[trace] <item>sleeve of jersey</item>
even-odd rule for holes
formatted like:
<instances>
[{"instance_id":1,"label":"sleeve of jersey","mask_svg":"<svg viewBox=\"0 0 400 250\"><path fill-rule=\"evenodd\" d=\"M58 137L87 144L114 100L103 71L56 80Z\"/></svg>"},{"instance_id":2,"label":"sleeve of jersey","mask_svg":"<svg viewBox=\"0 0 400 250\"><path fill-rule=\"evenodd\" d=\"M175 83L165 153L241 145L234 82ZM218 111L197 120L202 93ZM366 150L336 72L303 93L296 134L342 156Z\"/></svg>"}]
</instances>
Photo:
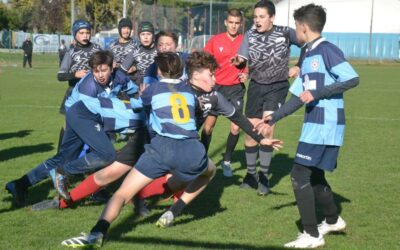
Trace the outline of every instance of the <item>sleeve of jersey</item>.
<instances>
[{"instance_id":1,"label":"sleeve of jersey","mask_svg":"<svg viewBox=\"0 0 400 250\"><path fill-rule=\"evenodd\" d=\"M158 81L157 72L157 67L156 63L153 63L146 69L143 81L144 84L148 84L149 85L154 83Z\"/></svg>"},{"instance_id":2,"label":"sleeve of jersey","mask_svg":"<svg viewBox=\"0 0 400 250\"><path fill-rule=\"evenodd\" d=\"M74 73L70 73L69 71L72 63L72 59L70 53L67 53L64 57L63 59L59 70L57 76L58 81L67 81L75 79L75 77Z\"/></svg>"},{"instance_id":3,"label":"sleeve of jersey","mask_svg":"<svg viewBox=\"0 0 400 250\"><path fill-rule=\"evenodd\" d=\"M297 77L293 83L292 84L289 90L292 94L298 97L299 97L302 92L304 91L302 79L301 77Z\"/></svg>"},{"instance_id":4,"label":"sleeve of jersey","mask_svg":"<svg viewBox=\"0 0 400 250\"><path fill-rule=\"evenodd\" d=\"M241 57L245 58L244 59L248 60L249 56L249 32L250 31L246 32L244 36L241 44L237 54Z\"/></svg>"},{"instance_id":5,"label":"sleeve of jersey","mask_svg":"<svg viewBox=\"0 0 400 250\"><path fill-rule=\"evenodd\" d=\"M133 64L135 59L134 54L133 52L132 54L128 54L123 61L120 67L124 72L128 72L128 71Z\"/></svg>"},{"instance_id":6,"label":"sleeve of jersey","mask_svg":"<svg viewBox=\"0 0 400 250\"><path fill-rule=\"evenodd\" d=\"M230 121L234 123L242 129L248 135L254 139L255 141L260 142L264 137L253 131L254 127L245 116L236 110L232 116L228 117Z\"/></svg>"},{"instance_id":7,"label":"sleeve of jersey","mask_svg":"<svg viewBox=\"0 0 400 250\"><path fill-rule=\"evenodd\" d=\"M297 39L296 32L294 29L289 27L289 31L288 29L289 34L289 38L290 44L293 44L299 47L301 47L305 44L300 44Z\"/></svg>"},{"instance_id":8,"label":"sleeve of jersey","mask_svg":"<svg viewBox=\"0 0 400 250\"><path fill-rule=\"evenodd\" d=\"M215 111L220 115L222 115L228 118L229 118L234 115L235 111L235 107L222 95L216 92L215 91L215 95L210 96L210 100L214 110Z\"/></svg>"},{"instance_id":9,"label":"sleeve of jersey","mask_svg":"<svg viewBox=\"0 0 400 250\"><path fill-rule=\"evenodd\" d=\"M76 88L78 88L78 101L81 100L85 99L89 97L97 97L96 83L94 82L93 75L90 73L80 80L79 84L76 85Z\"/></svg>"}]
</instances>

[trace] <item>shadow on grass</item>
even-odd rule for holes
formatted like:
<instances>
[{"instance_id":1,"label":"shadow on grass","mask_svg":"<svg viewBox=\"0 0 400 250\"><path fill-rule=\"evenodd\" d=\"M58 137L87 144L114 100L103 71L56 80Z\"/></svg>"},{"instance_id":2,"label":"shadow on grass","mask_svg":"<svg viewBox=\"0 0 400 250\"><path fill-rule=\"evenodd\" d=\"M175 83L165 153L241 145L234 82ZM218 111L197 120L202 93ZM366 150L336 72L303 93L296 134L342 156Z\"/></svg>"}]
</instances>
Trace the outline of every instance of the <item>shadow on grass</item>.
<instances>
[{"instance_id":1,"label":"shadow on grass","mask_svg":"<svg viewBox=\"0 0 400 250\"><path fill-rule=\"evenodd\" d=\"M232 184L232 183L239 184L239 176L234 176L230 178L227 178L222 175L222 170L218 169L216 175L203 192L192 202L186 207L183 214L186 215L191 215L190 218L179 218L174 224L176 225L188 223L192 221L201 219L215 215L226 210L226 208L221 207L220 199L223 193L224 188ZM118 238L122 235L133 230L138 225L142 224L155 223L165 210L167 210L172 203L165 202L154 205L154 203L149 205L149 208L153 210L161 210L161 213L153 213L148 217L143 218L133 215L121 221L113 227L109 234L111 238ZM204 204L207 204L207 209L204 209Z\"/></svg>"},{"instance_id":2,"label":"shadow on grass","mask_svg":"<svg viewBox=\"0 0 400 250\"><path fill-rule=\"evenodd\" d=\"M171 247L171 246L192 248L217 249L255 249L253 250L261 249L265 250L266 249L285 249L280 246L256 246L247 244L229 243L230 242L224 243L220 243L204 242L191 240L165 239L154 237L136 236L138 237L131 236L127 236L129 237L124 236L115 241L124 242L132 244L136 243L141 244L149 244L149 246L153 247L156 245L161 248L163 245Z\"/></svg>"},{"instance_id":3,"label":"shadow on grass","mask_svg":"<svg viewBox=\"0 0 400 250\"><path fill-rule=\"evenodd\" d=\"M32 145L28 146L14 147L0 151L0 162L19 157L36 153L40 152L44 152L53 150L53 148L52 143L41 143L43 144Z\"/></svg>"},{"instance_id":4,"label":"shadow on grass","mask_svg":"<svg viewBox=\"0 0 400 250\"><path fill-rule=\"evenodd\" d=\"M31 134L32 130L23 130L16 132L6 133L0 134L0 140L3 140L17 137L20 138L27 136Z\"/></svg>"}]
</instances>

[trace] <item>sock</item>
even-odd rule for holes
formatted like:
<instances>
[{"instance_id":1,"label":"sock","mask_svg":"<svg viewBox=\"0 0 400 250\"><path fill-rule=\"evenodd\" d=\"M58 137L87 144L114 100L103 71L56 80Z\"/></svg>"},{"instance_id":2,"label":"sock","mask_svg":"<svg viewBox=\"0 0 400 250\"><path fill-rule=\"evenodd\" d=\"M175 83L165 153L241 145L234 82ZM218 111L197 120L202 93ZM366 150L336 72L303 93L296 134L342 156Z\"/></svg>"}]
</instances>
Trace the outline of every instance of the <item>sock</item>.
<instances>
[{"instance_id":1,"label":"sock","mask_svg":"<svg viewBox=\"0 0 400 250\"><path fill-rule=\"evenodd\" d=\"M171 206L172 207L168 210L172 212L175 218L180 215L183 210L186 206L187 204L181 199L179 199Z\"/></svg>"},{"instance_id":2,"label":"sock","mask_svg":"<svg viewBox=\"0 0 400 250\"><path fill-rule=\"evenodd\" d=\"M321 205L324 216L325 214L326 222L329 224L334 224L337 222L338 218L338 210L336 205L334 201L333 195L330 186L317 185L313 187L316 201Z\"/></svg>"},{"instance_id":3,"label":"sock","mask_svg":"<svg viewBox=\"0 0 400 250\"><path fill-rule=\"evenodd\" d=\"M204 129L201 134L201 142L204 146L206 150L206 152L208 152L209 146L211 142L212 137L212 133L211 135L207 135L204 131Z\"/></svg>"},{"instance_id":4,"label":"sock","mask_svg":"<svg viewBox=\"0 0 400 250\"><path fill-rule=\"evenodd\" d=\"M231 160L232 154L237 144L240 134L235 135L230 132L228 136L226 146L226 150L224 156L224 161L226 161L230 162Z\"/></svg>"},{"instance_id":5,"label":"sock","mask_svg":"<svg viewBox=\"0 0 400 250\"><path fill-rule=\"evenodd\" d=\"M259 149L260 168L260 171L266 176L268 176L268 172L272 157L273 148L268 146L262 145L261 145Z\"/></svg>"},{"instance_id":6,"label":"sock","mask_svg":"<svg viewBox=\"0 0 400 250\"><path fill-rule=\"evenodd\" d=\"M101 187L95 183L94 177L94 173L85 179L80 184L70 191L71 202L75 202L80 200L92 194L97 192ZM60 199L60 208L67 208L68 204L62 199L61 201Z\"/></svg>"},{"instance_id":7,"label":"sock","mask_svg":"<svg viewBox=\"0 0 400 250\"><path fill-rule=\"evenodd\" d=\"M310 178L312 170L309 168L295 163L292 169L291 174L291 179L295 197L300 216L304 231L314 237L318 237L319 235L317 224L316 212L315 207L315 200L314 193L313 189L311 185Z\"/></svg>"},{"instance_id":8,"label":"sock","mask_svg":"<svg viewBox=\"0 0 400 250\"><path fill-rule=\"evenodd\" d=\"M15 181L15 182L18 187L19 188L23 190L27 190L31 185L32 187L32 185L27 175L25 175L20 178L16 180Z\"/></svg>"},{"instance_id":9,"label":"sock","mask_svg":"<svg viewBox=\"0 0 400 250\"><path fill-rule=\"evenodd\" d=\"M99 232L103 234L105 236L110 226L110 223L107 221L103 219L101 219L97 221L96 225L92 228L91 233Z\"/></svg>"},{"instance_id":10,"label":"sock","mask_svg":"<svg viewBox=\"0 0 400 250\"><path fill-rule=\"evenodd\" d=\"M254 175L256 174L256 170L257 154L259 149L258 145L250 147L246 146L245 147L245 153L247 168L247 173L250 174Z\"/></svg>"},{"instance_id":11,"label":"sock","mask_svg":"<svg viewBox=\"0 0 400 250\"><path fill-rule=\"evenodd\" d=\"M138 198L143 199L158 195L162 195L168 193L172 194L172 193L167 184L167 180L166 176L163 176L154 180L149 184L141 190L139 192L137 195Z\"/></svg>"}]
</instances>

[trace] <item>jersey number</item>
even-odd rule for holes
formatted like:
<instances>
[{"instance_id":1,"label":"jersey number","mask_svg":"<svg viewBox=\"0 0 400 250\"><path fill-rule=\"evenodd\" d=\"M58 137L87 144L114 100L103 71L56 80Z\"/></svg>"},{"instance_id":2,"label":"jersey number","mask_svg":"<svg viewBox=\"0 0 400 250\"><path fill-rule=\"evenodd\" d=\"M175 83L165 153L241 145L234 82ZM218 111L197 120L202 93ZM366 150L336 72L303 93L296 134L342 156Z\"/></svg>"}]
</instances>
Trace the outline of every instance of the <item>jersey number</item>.
<instances>
[{"instance_id":1,"label":"jersey number","mask_svg":"<svg viewBox=\"0 0 400 250\"><path fill-rule=\"evenodd\" d=\"M185 97L181 94L179 94L175 93L170 96L170 100L172 116L173 120L178 123L185 123L189 121L190 119L190 115L189 111Z\"/></svg>"}]
</instances>

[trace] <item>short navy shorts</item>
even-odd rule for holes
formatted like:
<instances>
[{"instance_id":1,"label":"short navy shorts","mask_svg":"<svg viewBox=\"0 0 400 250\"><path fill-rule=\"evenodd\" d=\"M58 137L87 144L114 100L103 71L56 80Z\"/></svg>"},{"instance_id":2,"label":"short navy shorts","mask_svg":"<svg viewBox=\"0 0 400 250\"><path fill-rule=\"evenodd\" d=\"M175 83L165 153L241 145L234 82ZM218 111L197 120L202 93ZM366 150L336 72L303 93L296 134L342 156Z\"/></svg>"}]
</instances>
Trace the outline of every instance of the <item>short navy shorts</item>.
<instances>
[{"instance_id":1,"label":"short navy shorts","mask_svg":"<svg viewBox=\"0 0 400 250\"><path fill-rule=\"evenodd\" d=\"M340 146L323 145L311 144L303 142L299 142L294 160L294 162L305 166L314 167L318 168L323 170L332 171L336 168L337 164L337 160L339 152Z\"/></svg>"},{"instance_id":2,"label":"short navy shorts","mask_svg":"<svg viewBox=\"0 0 400 250\"><path fill-rule=\"evenodd\" d=\"M204 147L197 138L187 139L175 139L158 135L157 135L152 139L150 144L145 145L145 153L140 158L136 164L135 168L140 172L149 178L154 179L163 176L169 172L182 181L189 182L193 180L203 173L207 169L208 163L208 158Z\"/></svg>"}]
</instances>

